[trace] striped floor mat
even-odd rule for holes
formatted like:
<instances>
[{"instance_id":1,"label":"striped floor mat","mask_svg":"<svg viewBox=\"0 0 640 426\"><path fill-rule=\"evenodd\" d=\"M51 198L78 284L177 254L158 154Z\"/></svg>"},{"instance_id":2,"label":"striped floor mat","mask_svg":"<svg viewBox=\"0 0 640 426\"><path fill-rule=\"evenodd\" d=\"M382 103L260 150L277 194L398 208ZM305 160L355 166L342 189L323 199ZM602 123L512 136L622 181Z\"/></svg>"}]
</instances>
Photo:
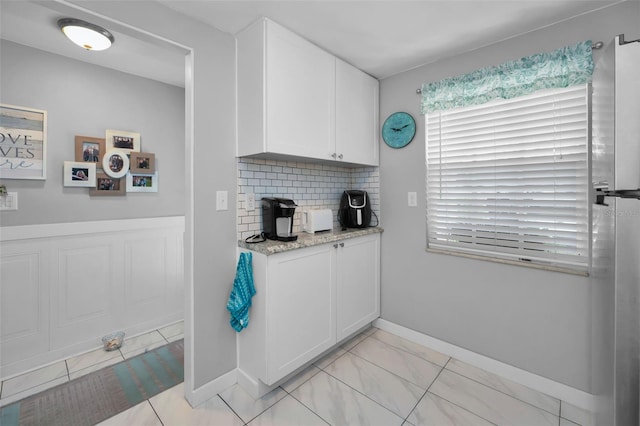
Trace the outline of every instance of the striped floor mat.
<instances>
[{"instance_id":1,"label":"striped floor mat","mask_svg":"<svg viewBox=\"0 0 640 426\"><path fill-rule=\"evenodd\" d=\"M21 425L72 426L85 426L94 425L184 381L184 341L180 340L164 346L57 386L4 407L0 409L0 425L5 426Z\"/></svg>"}]
</instances>

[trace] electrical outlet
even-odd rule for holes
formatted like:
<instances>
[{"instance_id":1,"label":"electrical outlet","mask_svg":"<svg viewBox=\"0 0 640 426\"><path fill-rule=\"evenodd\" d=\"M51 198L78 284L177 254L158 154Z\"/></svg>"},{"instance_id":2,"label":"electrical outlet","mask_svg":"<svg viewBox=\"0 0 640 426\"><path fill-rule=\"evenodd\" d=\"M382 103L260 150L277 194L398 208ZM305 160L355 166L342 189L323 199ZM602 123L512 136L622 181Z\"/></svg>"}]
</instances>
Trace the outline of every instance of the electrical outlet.
<instances>
[{"instance_id":1,"label":"electrical outlet","mask_svg":"<svg viewBox=\"0 0 640 426\"><path fill-rule=\"evenodd\" d=\"M246 211L254 211L255 209L255 194L253 193L246 193L245 196L245 207Z\"/></svg>"},{"instance_id":2,"label":"electrical outlet","mask_svg":"<svg viewBox=\"0 0 640 426\"><path fill-rule=\"evenodd\" d=\"M220 211L227 210L228 210L228 192L226 191L216 191L216 210Z\"/></svg>"},{"instance_id":3,"label":"electrical outlet","mask_svg":"<svg viewBox=\"0 0 640 426\"><path fill-rule=\"evenodd\" d=\"M408 206L411 207L416 207L417 205L417 193L415 192L408 192Z\"/></svg>"},{"instance_id":4,"label":"electrical outlet","mask_svg":"<svg viewBox=\"0 0 640 426\"><path fill-rule=\"evenodd\" d=\"M18 210L18 192L7 192L7 194L0 197L0 210Z\"/></svg>"}]
</instances>

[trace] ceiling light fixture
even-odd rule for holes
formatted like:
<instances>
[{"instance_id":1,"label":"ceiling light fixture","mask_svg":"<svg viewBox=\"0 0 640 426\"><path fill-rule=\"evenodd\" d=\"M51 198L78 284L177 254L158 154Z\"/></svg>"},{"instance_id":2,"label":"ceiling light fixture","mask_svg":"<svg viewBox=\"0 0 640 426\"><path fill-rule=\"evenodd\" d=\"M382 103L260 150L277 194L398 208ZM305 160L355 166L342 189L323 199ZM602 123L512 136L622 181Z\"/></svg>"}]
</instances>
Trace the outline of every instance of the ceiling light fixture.
<instances>
[{"instance_id":1,"label":"ceiling light fixture","mask_svg":"<svg viewBox=\"0 0 640 426\"><path fill-rule=\"evenodd\" d=\"M92 50L99 51L109 48L114 41L114 36L107 30L97 25L73 18L62 18L57 21L58 26L62 31L71 41L87 50Z\"/></svg>"}]
</instances>

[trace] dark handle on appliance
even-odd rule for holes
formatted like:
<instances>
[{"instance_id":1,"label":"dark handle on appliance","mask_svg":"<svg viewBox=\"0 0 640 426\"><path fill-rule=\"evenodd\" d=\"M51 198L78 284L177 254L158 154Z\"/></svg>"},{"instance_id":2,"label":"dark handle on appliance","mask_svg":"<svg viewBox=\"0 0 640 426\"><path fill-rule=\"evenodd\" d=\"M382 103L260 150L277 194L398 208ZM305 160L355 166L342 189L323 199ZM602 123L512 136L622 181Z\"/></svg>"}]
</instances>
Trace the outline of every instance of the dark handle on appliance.
<instances>
[{"instance_id":1,"label":"dark handle on appliance","mask_svg":"<svg viewBox=\"0 0 640 426\"><path fill-rule=\"evenodd\" d=\"M598 188L596 190L596 204L600 205L609 206L604 201L604 197L616 197L621 198L636 199L640 200L640 189L630 190L617 190L611 191Z\"/></svg>"}]
</instances>

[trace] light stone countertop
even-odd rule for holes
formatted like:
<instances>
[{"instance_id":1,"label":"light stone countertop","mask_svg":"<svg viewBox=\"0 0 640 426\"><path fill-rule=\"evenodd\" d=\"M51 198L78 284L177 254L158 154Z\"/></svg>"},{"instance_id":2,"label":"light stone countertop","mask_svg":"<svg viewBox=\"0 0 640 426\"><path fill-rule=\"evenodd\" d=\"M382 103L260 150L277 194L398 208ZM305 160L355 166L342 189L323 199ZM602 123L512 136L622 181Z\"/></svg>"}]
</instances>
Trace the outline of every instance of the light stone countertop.
<instances>
[{"instance_id":1,"label":"light stone countertop","mask_svg":"<svg viewBox=\"0 0 640 426\"><path fill-rule=\"evenodd\" d=\"M298 233L298 240L289 242L283 241L269 240L259 243L249 244L242 240L238 241L238 247L254 251L268 256L274 254L338 241L383 232L383 228L379 227L371 227L360 229L348 229L344 231L339 229L311 234L304 232Z\"/></svg>"}]
</instances>

